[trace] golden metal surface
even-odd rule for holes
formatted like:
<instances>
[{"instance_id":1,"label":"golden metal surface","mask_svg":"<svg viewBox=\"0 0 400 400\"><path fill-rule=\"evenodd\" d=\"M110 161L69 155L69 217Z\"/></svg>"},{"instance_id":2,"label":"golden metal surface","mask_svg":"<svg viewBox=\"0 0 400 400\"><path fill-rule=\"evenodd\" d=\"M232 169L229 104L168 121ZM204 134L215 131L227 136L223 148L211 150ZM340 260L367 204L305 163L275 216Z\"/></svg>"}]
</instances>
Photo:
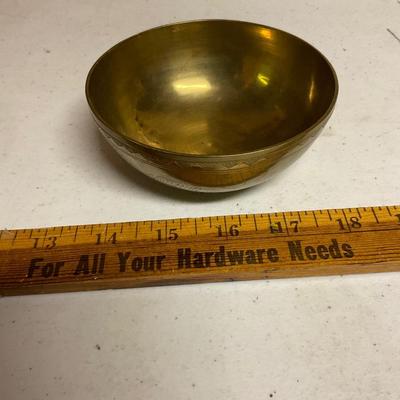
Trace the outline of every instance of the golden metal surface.
<instances>
[{"instance_id":1,"label":"golden metal surface","mask_svg":"<svg viewBox=\"0 0 400 400\"><path fill-rule=\"evenodd\" d=\"M87 98L95 119L105 136L122 156L143 172L165 183L195 190L230 190L256 184L269 176L272 165L277 167L297 155L309 145L329 117L337 97L338 86L335 72L327 60L314 48L299 38L273 28L239 21L209 20L176 24L153 29L124 40L112 48L99 59L89 73L86 86Z\"/></svg>"}]
</instances>

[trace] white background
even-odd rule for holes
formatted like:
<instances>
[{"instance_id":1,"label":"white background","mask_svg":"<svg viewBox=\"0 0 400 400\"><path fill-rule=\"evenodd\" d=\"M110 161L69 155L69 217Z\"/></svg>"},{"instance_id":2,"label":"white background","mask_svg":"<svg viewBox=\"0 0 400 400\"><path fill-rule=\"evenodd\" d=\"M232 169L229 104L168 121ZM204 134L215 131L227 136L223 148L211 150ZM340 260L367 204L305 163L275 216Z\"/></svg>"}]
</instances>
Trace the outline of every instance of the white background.
<instances>
[{"instance_id":1,"label":"white background","mask_svg":"<svg viewBox=\"0 0 400 400\"><path fill-rule=\"evenodd\" d=\"M0 5L0 228L16 228L239 213L399 204L400 94L400 42L387 29L400 37L400 2L396 0L376 1L295 1L281 0L211 1L121 1L1 0ZM385 274L199 285L6 298L0 298L0 398L5 400L24 399L257 399L400 399L400 273ZM245 191L223 195L187 193L162 186L133 171L104 144L92 123L84 95L84 82L90 66L106 50L120 40L148 28L176 21L203 18L221 18L246 20L274 26L300 36L321 50L332 62L338 74L340 91L336 110L323 133L306 154L280 176L268 183Z\"/></svg>"}]
</instances>

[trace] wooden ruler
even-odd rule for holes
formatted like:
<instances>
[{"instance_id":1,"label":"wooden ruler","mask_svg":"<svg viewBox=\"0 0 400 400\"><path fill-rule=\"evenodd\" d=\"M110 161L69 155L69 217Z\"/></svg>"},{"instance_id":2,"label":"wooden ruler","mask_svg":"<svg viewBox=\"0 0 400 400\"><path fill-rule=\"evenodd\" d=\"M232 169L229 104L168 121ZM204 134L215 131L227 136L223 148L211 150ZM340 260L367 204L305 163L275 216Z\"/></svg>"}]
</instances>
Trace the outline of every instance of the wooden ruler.
<instances>
[{"instance_id":1,"label":"wooden ruler","mask_svg":"<svg viewBox=\"0 0 400 400\"><path fill-rule=\"evenodd\" d=\"M130 222L92 225L66 226L35 229L0 230L0 295L14 295L175 284L325 275L396 271L400 271L400 206L320 210L261 214L252 214Z\"/></svg>"}]
</instances>

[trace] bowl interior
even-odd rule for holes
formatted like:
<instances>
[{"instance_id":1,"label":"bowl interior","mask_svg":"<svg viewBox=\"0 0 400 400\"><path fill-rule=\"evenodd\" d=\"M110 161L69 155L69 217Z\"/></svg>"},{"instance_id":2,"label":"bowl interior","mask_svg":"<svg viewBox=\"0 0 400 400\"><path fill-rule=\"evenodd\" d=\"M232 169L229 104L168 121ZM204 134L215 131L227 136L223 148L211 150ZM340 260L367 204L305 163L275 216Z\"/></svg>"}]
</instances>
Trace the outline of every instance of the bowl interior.
<instances>
[{"instance_id":1,"label":"bowl interior","mask_svg":"<svg viewBox=\"0 0 400 400\"><path fill-rule=\"evenodd\" d=\"M198 21L153 29L132 37L116 45L99 59L89 74L87 85L87 96L92 110L101 121L115 132L149 146L179 153L208 155L231 154L254 151L280 142L293 137L315 124L329 111L335 100L337 85L334 71L324 57L316 50L305 42L289 34L275 29L253 24L233 21Z\"/></svg>"}]
</instances>

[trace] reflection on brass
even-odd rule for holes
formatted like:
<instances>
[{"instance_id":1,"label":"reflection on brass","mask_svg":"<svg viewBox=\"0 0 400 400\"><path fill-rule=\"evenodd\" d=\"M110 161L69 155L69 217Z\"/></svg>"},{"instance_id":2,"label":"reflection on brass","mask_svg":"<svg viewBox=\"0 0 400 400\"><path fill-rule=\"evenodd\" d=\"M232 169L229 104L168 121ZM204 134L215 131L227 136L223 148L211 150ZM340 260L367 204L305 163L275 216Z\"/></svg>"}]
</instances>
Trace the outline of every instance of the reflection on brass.
<instances>
[{"instance_id":1,"label":"reflection on brass","mask_svg":"<svg viewBox=\"0 0 400 400\"><path fill-rule=\"evenodd\" d=\"M327 121L333 109L338 91L337 79L333 68L323 55L304 41L283 31L253 23L219 20L208 20L169 25L149 30L129 38L114 46L97 61L89 73L86 85L86 95L97 124L108 141L127 161L146 174L164 183L191 190L206 191L223 191L239 189L262 182L293 159L298 157L310 144Z\"/></svg>"}]
</instances>

